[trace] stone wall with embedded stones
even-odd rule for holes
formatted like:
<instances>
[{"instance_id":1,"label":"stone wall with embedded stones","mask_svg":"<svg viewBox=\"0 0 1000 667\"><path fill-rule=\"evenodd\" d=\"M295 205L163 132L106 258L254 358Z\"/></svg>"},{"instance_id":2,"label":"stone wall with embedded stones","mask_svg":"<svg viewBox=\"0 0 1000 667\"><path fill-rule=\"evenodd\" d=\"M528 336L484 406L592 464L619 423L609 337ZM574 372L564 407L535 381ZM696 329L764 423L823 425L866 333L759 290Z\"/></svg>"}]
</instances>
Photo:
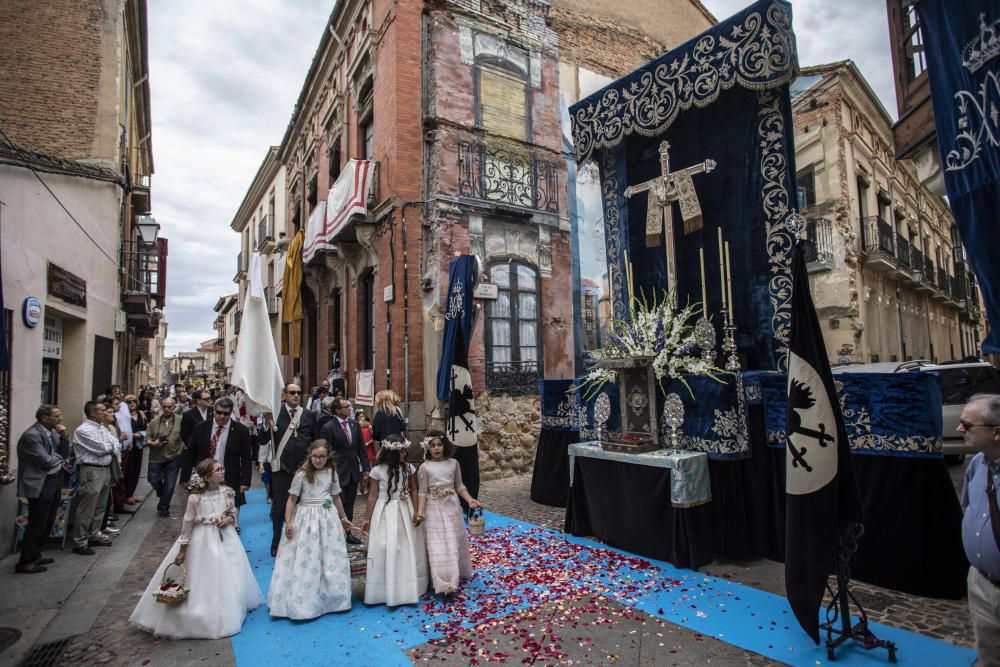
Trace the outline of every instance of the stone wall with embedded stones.
<instances>
[{"instance_id":1,"label":"stone wall with embedded stones","mask_svg":"<svg viewBox=\"0 0 1000 667\"><path fill-rule=\"evenodd\" d=\"M540 405L538 396L513 396L501 395L491 396L486 391L476 398L476 409L480 423L479 449L481 480L491 480L531 472L540 428Z\"/></svg>"}]
</instances>

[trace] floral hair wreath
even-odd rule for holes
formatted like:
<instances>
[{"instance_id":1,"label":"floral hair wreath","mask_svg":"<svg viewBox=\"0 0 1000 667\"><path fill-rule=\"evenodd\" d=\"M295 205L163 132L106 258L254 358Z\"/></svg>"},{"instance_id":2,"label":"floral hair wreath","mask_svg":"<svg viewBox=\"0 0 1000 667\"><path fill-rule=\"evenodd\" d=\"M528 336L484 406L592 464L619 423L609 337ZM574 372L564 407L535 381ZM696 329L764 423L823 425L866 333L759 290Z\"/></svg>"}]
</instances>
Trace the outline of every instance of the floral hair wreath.
<instances>
[{"instance_id":1,"label":"floral hair wreath","mask_svg":"<svg viewBox=\"0 0 1000 667\"><path fill-rule=\"evenodd\" d=\"M188 490L195 489L204 489L206 485L206 480L196 473L192 473L189 479L188 486Z\"/></svg>"},{"instance_id":2,"label":"floral hair wreath","mask_svg":"<svg viewBox=\"0 0 1000 667\"><path fill-rule=\"evenodd\" d=\"M442 436L438 435L439 436L434 436L426 437L422 440L421 445L422 449L426 452L429 448L430 444L435 440L440 440Z\"/></svg>"},{"instance_id":3,"label":"floral hair wreath","mask_svg":"<svg viewBox=\"0 0 1000 667\"><path fill-rule=\"evenodd\" d=\"M390 450L404 450L408 448L411 444L409 440L405 439L398 442L394 441L386 440L381 441L381 447Z\"/></svg>"}]
</instances>

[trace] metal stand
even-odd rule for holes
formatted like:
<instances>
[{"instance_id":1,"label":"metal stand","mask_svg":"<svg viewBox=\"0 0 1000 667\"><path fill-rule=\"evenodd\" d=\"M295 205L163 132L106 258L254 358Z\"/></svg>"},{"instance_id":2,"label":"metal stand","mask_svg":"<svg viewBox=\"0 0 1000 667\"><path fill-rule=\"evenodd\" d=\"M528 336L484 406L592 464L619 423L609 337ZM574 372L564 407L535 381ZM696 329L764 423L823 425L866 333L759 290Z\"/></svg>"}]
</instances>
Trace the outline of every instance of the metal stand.
<instances>
[{"instance_id":1,"label":"metal stand","mask_svg":"<svg viewBox=\"0 0 1000 667\"><path fill-rule=\"evenodd\" d=\"M854 524L843 530L836 560L837 591L828 587L832 598L827 607L827 622L820 625L820 630L827 630L826 647L829 661L836 661L836 648L850 639L858 641L865 650L884 648L888 651L888 659L890 663L896 663L896 645L890 641L877 638L869 628L867 615L860 603L850 590L850 572L849 561L852 555L857 549L857 541L865 531L861 524ZM852 601L858 612L859 622L852 626L850 608Z\"/></svg>"},{"instance_id":2,"label":"metal stand","mask_svg":"<svg viewBox=\"0 0 1000 667\"><path fill-rule=\"evenodd\" d=\"M725 369L734 374L735 387L737 396L738 427L737 440L745 447L749 441L749 432L748 428L744 385L741 366L738 354L738 348L735 342L736 325L728 318L728 313L723 312L723 329L724 333L721 347L723 352L727 354L725 362Z\"/></svg>"}]
</instances>

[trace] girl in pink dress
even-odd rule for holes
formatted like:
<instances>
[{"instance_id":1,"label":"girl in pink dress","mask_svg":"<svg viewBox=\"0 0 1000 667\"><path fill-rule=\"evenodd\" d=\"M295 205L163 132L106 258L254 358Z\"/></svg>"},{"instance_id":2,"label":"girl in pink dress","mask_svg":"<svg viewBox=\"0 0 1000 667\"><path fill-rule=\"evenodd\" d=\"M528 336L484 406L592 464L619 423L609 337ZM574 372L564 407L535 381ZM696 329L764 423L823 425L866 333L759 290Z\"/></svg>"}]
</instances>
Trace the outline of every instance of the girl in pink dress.
<instances>
[{"instance_id":1,"label":"girl in pink dress","mask_svg":"<svg viewBox=\"0 0 1000 667\"><path fill-rule=\"evenodd\" d=\"M436 593L450 594L456 592L462 583L470 578L472 574L468 537L459 500L459 496L472 508L481 509L482 505L469 494L462 481L459 463L452 458L455 448L442 431L430 431L423 443L426 459L417 473L418 489L417 509L414 518L414 525L425 524L425 536L432 585Z\"/></svg>"}]
</instances>

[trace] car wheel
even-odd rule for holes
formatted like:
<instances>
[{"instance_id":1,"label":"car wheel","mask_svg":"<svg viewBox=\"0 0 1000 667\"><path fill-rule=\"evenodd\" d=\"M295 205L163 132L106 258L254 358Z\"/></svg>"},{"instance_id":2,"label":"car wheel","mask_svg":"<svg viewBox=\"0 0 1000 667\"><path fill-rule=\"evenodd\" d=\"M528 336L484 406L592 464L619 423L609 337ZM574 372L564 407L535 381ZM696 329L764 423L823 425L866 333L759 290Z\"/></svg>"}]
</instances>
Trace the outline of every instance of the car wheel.
<instances>
[{"instance_id":1,"label":"car wheel","mask_svg":"<svg viewBox=\"0 0 1000 667\"><path fill-rule=\"evenodd\" d=\"M966 457L965 453L960 455L948 455L944 456L946 464L950 466L954 466L962 464Z\"/></svg>"}]
</instances>

